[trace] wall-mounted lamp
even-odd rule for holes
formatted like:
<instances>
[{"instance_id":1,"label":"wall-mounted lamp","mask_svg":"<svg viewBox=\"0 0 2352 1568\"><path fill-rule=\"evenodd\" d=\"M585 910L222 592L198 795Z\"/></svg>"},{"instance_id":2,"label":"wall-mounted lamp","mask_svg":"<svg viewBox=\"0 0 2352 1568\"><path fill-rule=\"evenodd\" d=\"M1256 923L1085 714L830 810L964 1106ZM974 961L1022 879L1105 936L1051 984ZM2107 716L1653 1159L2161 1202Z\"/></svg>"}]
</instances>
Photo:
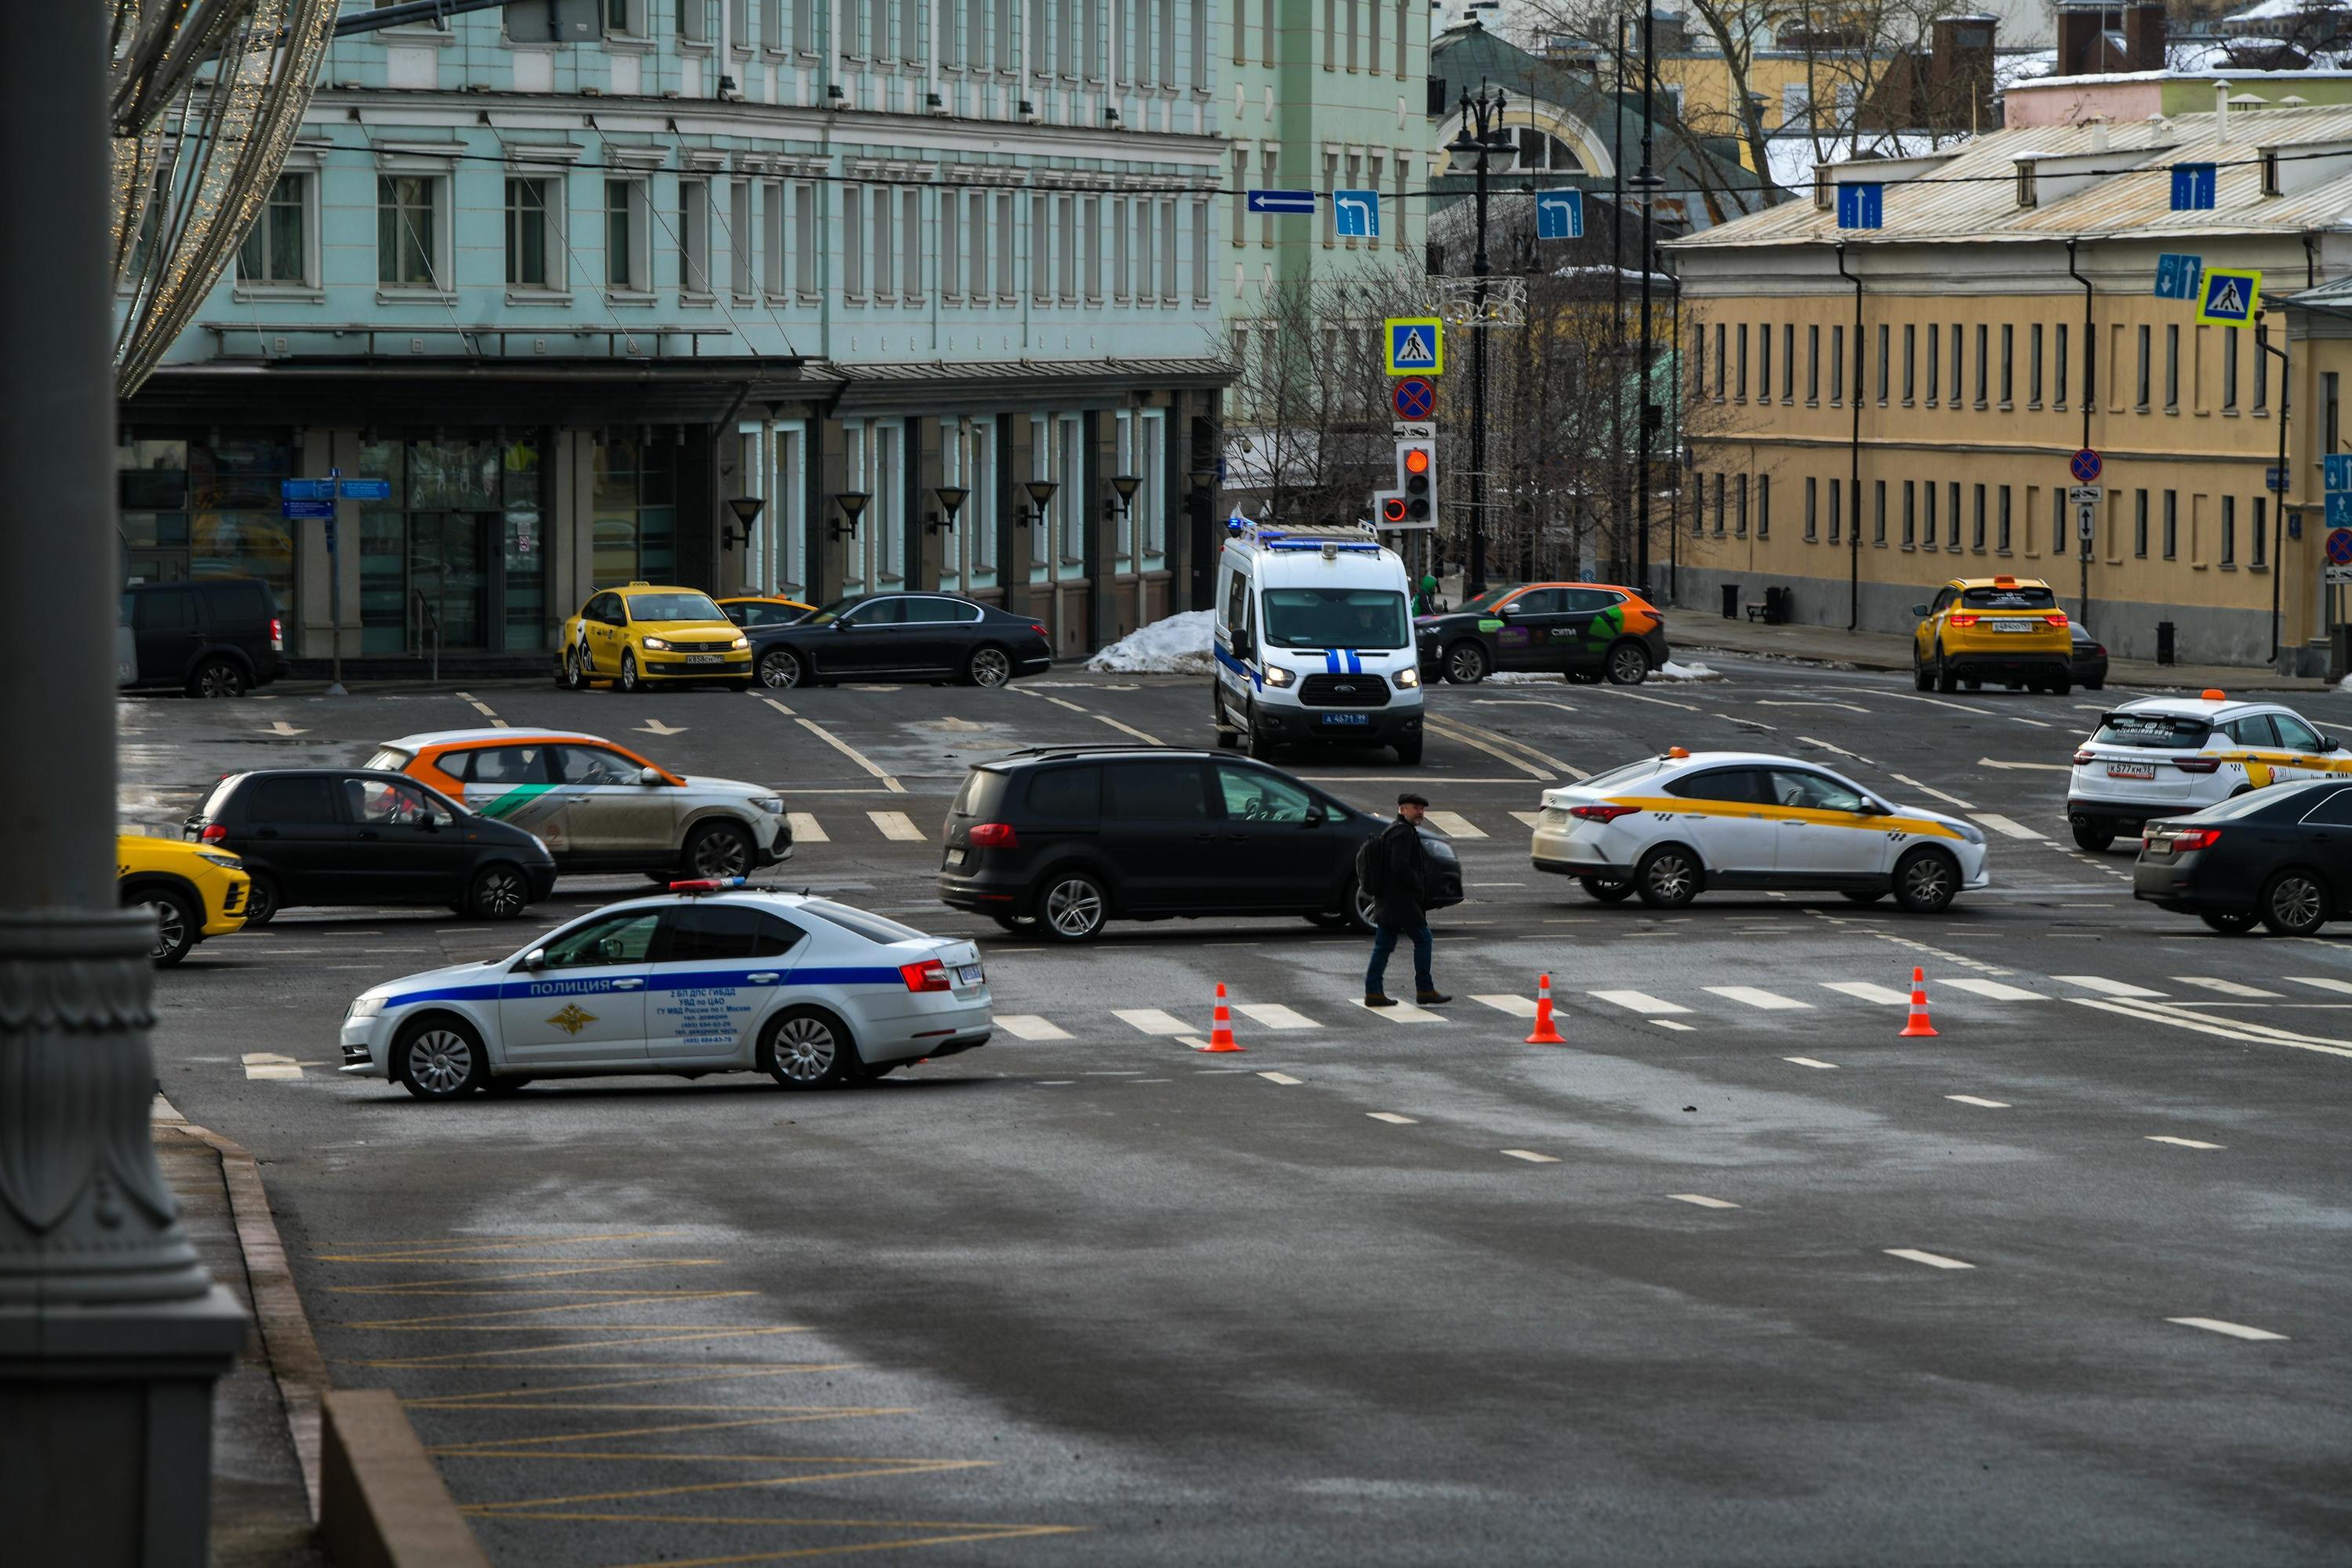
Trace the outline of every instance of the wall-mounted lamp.
<instances>
[{"instance_id":1,"label":"wall-mounted lamp","mask_svg":"<svg viewBox=\"0 0 2352 1568\"><path fill-rule=\"evenodd\" d=\"M752 496L740 496L729 499L726 504L733 513L740 526L740 532L722 528L722 546L730 550L747 543L752 526L764 510L765 499Z\"/></svg>"},{"instance_id":2,"label":"wall-mounted lamp","mask_svg":"<svg viewBox=\"0 0 2352 1568\"><path fill-rule=\"evenodd\" d=\"M1129 475L1119 475L1110 478L1109 483L1116 494L1116 505L1120 513L1125 514L1131 510L1132 500L1141 483L1139 477Z\"/></svg>"},{"instance_id":3,"label":"wall-mounted lamp","mask_svg":"<svg viewBox=\"0 0 2352 1568\"><path fill-rule=\"evenodd\" d=\"M1033 523L1043 526L1046 517L1048 505L1058 489L1056 481L1032 479L1024 482L1024 488L1034 503L1034 508L1021 508L1020 520L1024 526Z\"/></svg>"},{"instance_id":4,"label":"wall-mounted lamp","mask_svg":"<svg viewBox=\"0 0 2352 1568\"><path fill-rule=\"evenodd\" d=\"M961 506L969 497L970 491L963 487L943 486L935 488L934 494L944 515L944 519L935 513L926 520L927 531L935 534L945 529L951 529L955 526L958 514Z\"/></svg>"},{"instance_id":5,"label":"wall-mounted lamp","mask_svg":"<svg viewBox=\"0 0 2352 1568\"><path fill-rule=\"evenodd\" d=\"M835 539L854 535L859 519L871 499L869 493L851 491L837 493L835 498L835 503L847 521L834 524L831 531Z\"/></svg>"}]
</instances>

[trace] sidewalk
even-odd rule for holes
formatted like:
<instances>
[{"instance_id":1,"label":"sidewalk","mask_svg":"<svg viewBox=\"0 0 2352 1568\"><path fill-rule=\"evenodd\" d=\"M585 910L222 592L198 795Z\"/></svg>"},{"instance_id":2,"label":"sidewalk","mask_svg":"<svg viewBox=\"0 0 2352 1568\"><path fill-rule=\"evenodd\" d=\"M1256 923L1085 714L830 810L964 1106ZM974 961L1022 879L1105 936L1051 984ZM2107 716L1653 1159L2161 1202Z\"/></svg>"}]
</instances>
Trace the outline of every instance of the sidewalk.
<instances>
[{"instance_id":1,"label":"sidewalk","mask_svg":"<svg viewBox=\"0 0 2352 1568\"><path fill-rule=\"evenodd\" d=\"M1913 668L1910 639L1906 636L1801 625L1768 626L1745 620L1732 621L1684 610L1669 614L1668 631L1677 659L1708 652L1800 660L1865 669L1909 672ZM2108 685L2195 691L2214 687L2235 693L2256 691L2324 692L2332 689L2323 679L2280 677L2265 667L2177 664L2165 667L2142 660L2118 659L2112 661Z\"/></svg>"}]
</instances>

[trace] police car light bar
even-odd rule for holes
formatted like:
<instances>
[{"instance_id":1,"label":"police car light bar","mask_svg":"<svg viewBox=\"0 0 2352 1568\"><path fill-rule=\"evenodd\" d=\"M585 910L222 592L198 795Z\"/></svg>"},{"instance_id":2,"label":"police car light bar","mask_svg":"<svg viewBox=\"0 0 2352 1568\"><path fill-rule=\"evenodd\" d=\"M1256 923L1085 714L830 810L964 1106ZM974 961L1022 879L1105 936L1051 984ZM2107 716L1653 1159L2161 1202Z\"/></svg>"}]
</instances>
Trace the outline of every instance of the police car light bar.
<instances>
[{"instance_id":1,"label":"police car light bar","mask_svg":"<svg viewBox=\"0 0 2352 1568\"><path fill-rule=\"evenodd\" d=\"M748 879L740 876L728 878L674 880L667 884L668 890L674 893L689 894L705 893L740 888L746 885Z\"/></svg>"}]
</instances>

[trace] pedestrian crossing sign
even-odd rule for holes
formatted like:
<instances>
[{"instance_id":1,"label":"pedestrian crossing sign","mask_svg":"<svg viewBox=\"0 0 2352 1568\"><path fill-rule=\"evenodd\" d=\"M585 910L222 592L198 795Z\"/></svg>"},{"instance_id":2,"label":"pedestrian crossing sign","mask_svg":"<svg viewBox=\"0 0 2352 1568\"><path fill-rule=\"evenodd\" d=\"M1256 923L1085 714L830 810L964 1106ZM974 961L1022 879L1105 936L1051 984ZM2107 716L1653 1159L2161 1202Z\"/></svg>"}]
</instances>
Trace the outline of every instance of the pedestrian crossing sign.
<instances>
[{"instance_id":1,"label":"pedestrian crossing sign","mask_svg":"<svg viewBox=\"0 0 2352 1568\"><path fill-rule=\"evenodd\" d=\"M2195 319L2199 323L2242 328L2251 327L2258 305L2261 276L2259 270L2215 268L2204 272Z\"/></svg>"},{"instance_id":2,"label":"pedestrian crossing sign","mask_svg":"<svg viewBox=\"0 0 2352 1568\"><path fill-rule=\"evenodd\" d=\"M1442 319L1434 317L1422 318L1389 319L1385 321L1387 374L1391 376L1441 374L1443 367Z\"/></svg>"}]
</instances>

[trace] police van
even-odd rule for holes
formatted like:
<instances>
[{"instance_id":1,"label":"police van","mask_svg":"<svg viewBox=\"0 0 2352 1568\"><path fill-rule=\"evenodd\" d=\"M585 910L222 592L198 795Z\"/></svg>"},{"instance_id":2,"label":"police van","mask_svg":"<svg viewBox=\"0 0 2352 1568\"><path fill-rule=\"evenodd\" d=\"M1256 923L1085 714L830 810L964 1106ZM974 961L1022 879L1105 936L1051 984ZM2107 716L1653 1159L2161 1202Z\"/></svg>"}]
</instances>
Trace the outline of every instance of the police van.
<instances>
[{"instance_id":1,"label":"police van","mask_svg":"<svg viewBox=\"0 0 2352 1568\"><path fill-rule=\"evenodd\" d=\"M1281 745L1327 743L1393 747L1402 763L1418 764L1423 752L1423 692L1409 605L1412 586L1402 562L1362 526L1286 526L1232 521L1220 556L1215 604L1213 714L1222 747L1246 746L1251 756L1265 759Z\"/></svg>"}]
</instances>

